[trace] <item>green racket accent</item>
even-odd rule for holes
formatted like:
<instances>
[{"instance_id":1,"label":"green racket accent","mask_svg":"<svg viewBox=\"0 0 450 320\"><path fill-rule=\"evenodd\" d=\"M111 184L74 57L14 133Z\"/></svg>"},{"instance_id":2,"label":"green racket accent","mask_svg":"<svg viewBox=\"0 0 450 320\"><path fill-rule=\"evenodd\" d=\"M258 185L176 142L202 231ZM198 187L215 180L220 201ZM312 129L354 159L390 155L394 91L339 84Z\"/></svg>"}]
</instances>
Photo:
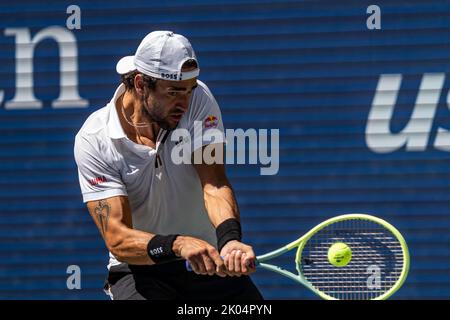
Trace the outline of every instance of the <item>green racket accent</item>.
<instances>
[{"instance_id":1,"label":"green racket accent","mask_svg":"<svg viewBox=\"0 0 450 320\"><path fill-rule=\"evenodd\" d=\"M300 238L279 249L257 257L257 265L264 268L283 275L303 285L324 299L355 299L362 300L373 299L378 300L387 299L401 287L407 276L409 269L409 254L407 245L403 237L397 229L387 222L379 218L365 214L348 214L332 218L321 223L312 229ZM344 242L352 249L352 258L348 265L341 267L337 267L329 263L327 257L328 248L336 242ZM295 263L298 274L289 271L274 265L265 262L280 255L297 248Z\"/></svg>"}]
</instances>

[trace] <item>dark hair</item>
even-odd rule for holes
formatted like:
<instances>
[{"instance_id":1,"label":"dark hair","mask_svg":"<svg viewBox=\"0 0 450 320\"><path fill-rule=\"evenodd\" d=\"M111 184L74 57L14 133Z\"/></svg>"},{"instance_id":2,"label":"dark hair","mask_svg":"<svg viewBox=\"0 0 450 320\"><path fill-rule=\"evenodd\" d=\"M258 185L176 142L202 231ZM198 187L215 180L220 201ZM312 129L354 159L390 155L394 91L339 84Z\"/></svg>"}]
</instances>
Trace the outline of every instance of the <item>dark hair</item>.
<instances>
[{"instance_id":1,"label":"dark hair","mask_svg":"<svg viewBox=\"0 0 450 320\"><path fill-rule=\"evenodd\" d=\"M197 61L193 59L188 59L190 60L185 61L182 66L182 68L198 68L198 66Z\"/></svg>"},{"instance_id":2,"label":"dark hair","mask_svg":"<svg viewBox=\"0 0 450 320\"><path fill-rule=\"evenodd\" d=\"M158 80L158 79L155 78L144 74L138 71L139 70L135 70L129 72L122 75L121 76L121 81L125 86L127 91L128 90L133 90L134 88L134 80L136 75L141 73L143 77L143 81L148 85L146 86L152 90L154 89Z\"/></svg>"}]
</instances>

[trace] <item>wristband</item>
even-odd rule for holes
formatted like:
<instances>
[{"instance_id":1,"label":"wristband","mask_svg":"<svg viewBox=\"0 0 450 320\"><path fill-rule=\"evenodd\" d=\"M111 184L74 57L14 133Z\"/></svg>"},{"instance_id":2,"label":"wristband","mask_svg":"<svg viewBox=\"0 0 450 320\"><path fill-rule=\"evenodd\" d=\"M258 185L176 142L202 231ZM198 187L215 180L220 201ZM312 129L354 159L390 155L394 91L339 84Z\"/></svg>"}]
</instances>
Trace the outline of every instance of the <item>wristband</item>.
<instances>
[{"instance_id":1,"label":"wristband","mask_svg":"<svg viewBox=\"0 0 450 320\"><path fill-rule=\"evenodd\" d=\"M221 252L222 248L224 247L226 243L232 240L236 240L241 241L242 235L240 222L236 218L231 218L224 221L216 227L216 231L218 251Z\"/></svg>"},{"instance_id":2,"label":"wristband","mask_svg":"<svg viewBox=\"0 0 450 320\"><path fill-rule=\"evenodd\" d=\"M173 261L179 259L175 254L172 249L173 243L178 235L160 235L156 234L148 243L147 248L147 252L149 256L155 264L163 263Z\"/></svg>"}]
</instances>

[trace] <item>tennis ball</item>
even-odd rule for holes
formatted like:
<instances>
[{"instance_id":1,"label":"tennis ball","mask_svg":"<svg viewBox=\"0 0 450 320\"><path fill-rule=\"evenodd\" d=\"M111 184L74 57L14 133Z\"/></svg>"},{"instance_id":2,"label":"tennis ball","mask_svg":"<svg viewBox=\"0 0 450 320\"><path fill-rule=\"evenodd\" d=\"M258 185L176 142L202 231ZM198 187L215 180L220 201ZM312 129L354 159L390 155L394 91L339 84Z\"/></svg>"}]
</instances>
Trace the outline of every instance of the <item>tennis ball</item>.
<instances>
[{"instance_id":1,"label":"tennis ball","mask_svg":"<svg viewBox=\"0 0 450 320\"><path fill-rule=\"evenodd\" d=\"M342 267L347 265L350 261L352 257L352 252L350 248L344 243L340 242L336 242L338 243L335 243L329 248L328 253L328 261L333 265L338 267Z\"/></svg>"}]
</instances>

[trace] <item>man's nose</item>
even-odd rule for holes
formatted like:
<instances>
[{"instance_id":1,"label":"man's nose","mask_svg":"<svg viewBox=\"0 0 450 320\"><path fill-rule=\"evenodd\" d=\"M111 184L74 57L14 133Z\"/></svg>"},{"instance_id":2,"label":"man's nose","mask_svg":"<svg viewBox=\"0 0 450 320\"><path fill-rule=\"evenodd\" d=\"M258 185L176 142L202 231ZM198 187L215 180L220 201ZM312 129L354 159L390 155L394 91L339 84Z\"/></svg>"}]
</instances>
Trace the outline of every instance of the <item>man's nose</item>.
<instances>
[{"instance_id":1,"label":"man's nose","mask_svg":"<svg viewBox=\"0 0 450 320\"><path fill-rule=\"evenodd\" d=\"M184 112L186 112L189 106L189 96L187 95L181 95L183 96L179 98L176 105L177 109L180 109Z\"/></svg>"}]
</instances>

